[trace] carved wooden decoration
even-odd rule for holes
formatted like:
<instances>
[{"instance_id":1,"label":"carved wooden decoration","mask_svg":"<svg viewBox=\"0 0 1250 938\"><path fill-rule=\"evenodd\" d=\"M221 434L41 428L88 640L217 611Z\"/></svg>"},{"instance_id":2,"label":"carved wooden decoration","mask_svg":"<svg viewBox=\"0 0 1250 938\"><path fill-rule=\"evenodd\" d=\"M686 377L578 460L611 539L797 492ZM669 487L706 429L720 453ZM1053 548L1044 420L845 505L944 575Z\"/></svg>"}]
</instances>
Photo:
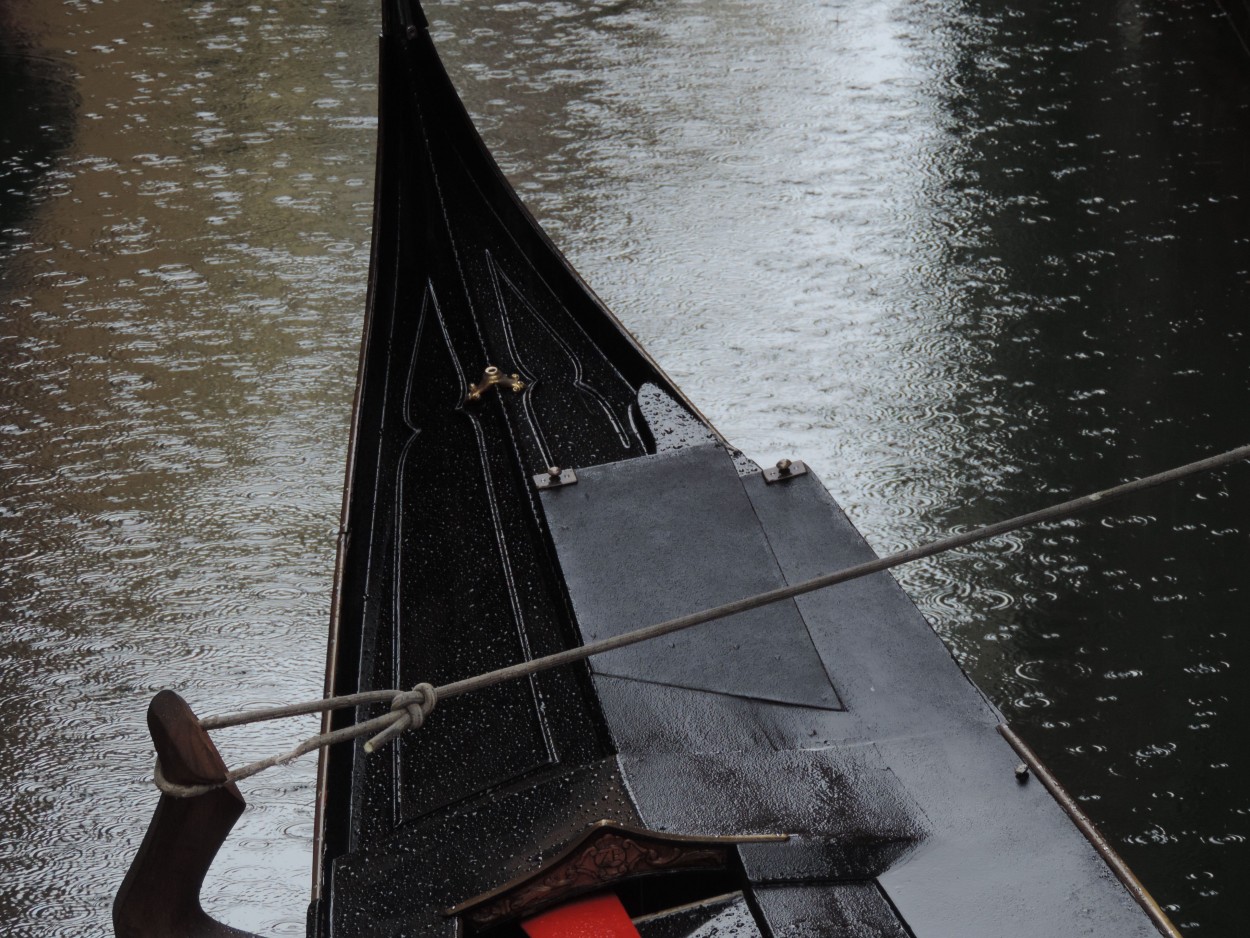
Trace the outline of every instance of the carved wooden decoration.
<instances>
[{"instance_id":1,"label":"carved wooden decoration","mask_svg":"<svg viewBox=\"0 0 1250 938\"><path fill-rule=\"evenodd\" d=\"M659 833L632 830L611 822L601 822L556 859L541 869L492 891L464 902L446 911L446 915L462 915L472 928L479 929L504 921L530 916L544 909L577 896L630 878L667 871L724 869L728 863L730 845L745 841L786 839L776 836L719 838L667 836Z\"/></svg>"},{"instance_id":2,"label":"carved wooden decoration","mask_svg":"<svg viewBox=\"0 0 1250 938\"><path fill-rule=\"evenodd\" d=\"M244 799L233 783L187 799L162 794L146 835L117 894L112 910L116 938L253 938L257 936L215 921L202 910L199 897L200 887L219 848L244 809ZM214 784L225 780L227 769L217 749L184 699L167 689L157 694L148 708L148 724L165 779L180 785Z\"/></svg>"}]
</instances>

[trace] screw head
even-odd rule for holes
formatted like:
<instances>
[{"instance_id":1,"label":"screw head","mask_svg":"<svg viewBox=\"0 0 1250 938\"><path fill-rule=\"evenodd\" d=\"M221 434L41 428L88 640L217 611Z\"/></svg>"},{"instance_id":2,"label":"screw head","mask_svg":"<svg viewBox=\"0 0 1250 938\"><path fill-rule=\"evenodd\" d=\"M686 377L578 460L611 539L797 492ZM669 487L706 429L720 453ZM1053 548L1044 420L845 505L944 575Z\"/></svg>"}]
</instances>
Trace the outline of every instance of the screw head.
<instances>
[{"instance_id":1,"label":"screw head","mask_svg":"<svg viewBox=\"0 0 1250 938\"><path fill-rule=\"evenodd\" d=\"M1027 781L1029 776L1029 769L1026 763L1019 763L1016 767L1014 771L1015 776L1018 782L1023 783Z\"/></svg>"},{"instance_id":2,"label":"screw head","mask_svg":"<svg viewBox=\"0 0 1250 938\"><path fill-rule=\"evenodd\" d=\"M789 473L792 465L792 461L786 457L777 462L776 467L780 474L784 475Z\"/></svg>"},{"instance_id":3,"label":"screw head","mask_svg":"<svg viewBox=\"0 0 1250 938\"><path fill-rule=\"evenodd\" d=\"M549 466L547 469L547 474L554 480L559 479L562 473L562 469L557 466Z\"/></svg>"}]
</instances>

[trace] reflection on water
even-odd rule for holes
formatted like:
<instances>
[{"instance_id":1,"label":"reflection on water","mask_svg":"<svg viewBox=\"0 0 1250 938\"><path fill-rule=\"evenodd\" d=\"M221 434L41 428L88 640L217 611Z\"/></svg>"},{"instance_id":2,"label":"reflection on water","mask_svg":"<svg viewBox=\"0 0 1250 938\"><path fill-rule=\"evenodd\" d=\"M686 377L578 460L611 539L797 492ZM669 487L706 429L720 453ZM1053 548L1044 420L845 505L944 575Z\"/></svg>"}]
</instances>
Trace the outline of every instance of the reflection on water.
<instances>
[{"instance_id":1,"label":"reflection on water","mask_svg":"<svg viewBox=\"0 0 1250 938\"><path fill-rule=\"evenodd\" d=\"M143 708L153 690L172 685L205 711L319 691L348 400L353 379L370 220L374 45L370 20L328 2L279 11L241 3L182 6L127 3L6 4L4 116L3 199L0 372L0 549L4 555L1 764L11 798L4 812L0 912L8 934L77 936L107 932L110 900L154 804ZM303 933L314 768L303 764L248 790L253 809L210 881L211 905L237 922L271 932ZM236 760L265 752L315 724L235 734L225 749Z\"/></svg>"},{"instance_id":2,"label":"reflection on water","mask_svg":"<svg viewBox=\"0 0 1250 938\"><path fill-rule=\"evenodd\" d=\"M1240 417L1250 403L1244 328L1250 258L1242 203L1249 64L1206 0L1007 6L977 2L768 4L755 0L429 4L436 39L499 161L578 268L724 432L763 462L794 454L811 462L880 550L892 549L1245 442ZM0 831L0 915L20 935L103 933L110 899L154 803L142 706L157 687L175 686L203 712L305 696L319 687L342 460L366 264L375 103L373 14L329 2L276 7L228 0L176 9L129 0L46 9L28 0L0 11L0 271L0 546L3 553L0 757L12 804ZM1247 874L1243 752L1232 743L1235 717L1250 704L1239 573L1246 568L1250 472L1242 469L1128 503L1107 516L1056 525L905 570L903 582L964 663L1054 767L1183 927L1233 934L1236 882ZM205 889L216 914L267 933L302 934L314 776L310 761L247 785L250 807ZM309 725L237 731L224 742L228 760L273 750Z\"/></svg>"}]
</instances>

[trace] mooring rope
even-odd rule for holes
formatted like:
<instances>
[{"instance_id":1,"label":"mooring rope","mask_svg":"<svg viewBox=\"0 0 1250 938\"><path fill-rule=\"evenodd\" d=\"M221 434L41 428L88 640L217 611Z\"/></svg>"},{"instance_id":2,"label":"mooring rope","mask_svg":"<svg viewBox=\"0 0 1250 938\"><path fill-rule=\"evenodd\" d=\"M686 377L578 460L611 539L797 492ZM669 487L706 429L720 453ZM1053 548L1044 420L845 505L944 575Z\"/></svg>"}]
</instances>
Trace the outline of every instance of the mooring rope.
<instances>
[{"instance_id":1,"label":"mooring rope","mask_svg":"<svg viewBox=\"0 0 1250 938\"><path fill-rule=\"evenodd\" d=\"M249 777L323 747L370 735L363 748L370 753L409 729L419 729L439 701L579 661L592 656L653 639L966 546L1035 524L1061 520L1106 502L1250 458L1250 445L983 527L944 538L794 584L569 649L436 687L424 682L409 690L376 690L289 705L205 718L199 724L206 730L229 727L387 701L391 709L383 715L307 739L292 750L230 770L220 783L182 786L163 778L158 762L155 779L159 790L177 797L192 797Z\"/></svg>"},{"instance_id":2,"label":"mooring rope","mask_svg":"<svg viewBox=\"0 0 1250 938\"><path fill-rule=\"evenodd\" d=\"M366 751L371 752L408 729L419 729L438 701L438 690L428 683L420 683L410 691L390 690L366 692L291 705L237 713L202 719L199 724L205 730L274 720L371 703L391 701L391 709L385 715L308 738L289 751L247 764L229 771L220 782L197 785L181 785L165 779L157 762L153 781L162 792L181 798L193 797L250 777L270 768L287 763L317 749L369 735L374 736L365 744Z\"/></svg>"}]
</instances>

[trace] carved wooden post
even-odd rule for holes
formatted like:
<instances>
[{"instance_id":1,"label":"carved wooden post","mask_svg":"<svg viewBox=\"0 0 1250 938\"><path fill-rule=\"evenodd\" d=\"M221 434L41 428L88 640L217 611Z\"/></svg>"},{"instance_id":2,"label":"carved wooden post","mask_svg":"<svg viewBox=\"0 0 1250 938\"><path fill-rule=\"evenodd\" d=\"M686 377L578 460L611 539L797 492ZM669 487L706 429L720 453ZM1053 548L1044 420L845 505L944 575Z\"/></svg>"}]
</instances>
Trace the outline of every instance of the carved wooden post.
<instances>
[{"instance_id":1,"label":"carved wooden post","mask_svg":"<svg viewBox=\"0 0 1250 938\"><path fill-rule=\"evenodd\" d=\"M116 938L256 938L248 933L217 922L202 910L199 895L204 878L217 852L246 805L234 783L198 796L183 799L162 793L147 833L113 903L113 921ZM225 780L227 768L211 739L185 701L173 691L160 691L148 708L148 723L165 779L180 785L208 784Z\"/></svg>"}]
</instances>

